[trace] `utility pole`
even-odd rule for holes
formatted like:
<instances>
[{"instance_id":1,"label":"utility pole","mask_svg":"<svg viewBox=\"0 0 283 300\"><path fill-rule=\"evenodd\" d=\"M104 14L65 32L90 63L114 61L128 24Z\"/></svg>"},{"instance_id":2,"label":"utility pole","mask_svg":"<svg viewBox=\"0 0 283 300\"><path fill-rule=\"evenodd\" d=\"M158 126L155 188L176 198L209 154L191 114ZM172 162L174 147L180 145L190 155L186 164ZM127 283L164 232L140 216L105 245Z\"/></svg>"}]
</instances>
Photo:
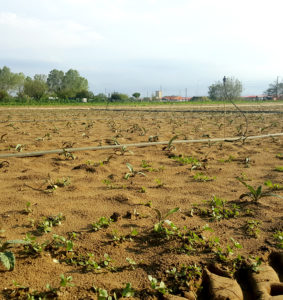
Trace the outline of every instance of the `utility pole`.
<instances>
[{"instance_id":1,"label":"utility pole","mask_svg":"<svg viewBox=\"0 0 283 300\"><path fill-rule=\"evenodd\" d=\"M276 85L276 100L278 100L279 96L279 76L277 76Z\"/></svg>"},{"instance_id":2,"label":"utility pole","mask_svg":"<svg viewBox=\"0 0 283 300\"><path fill-rule=\"evenodd\" d=\"M225 75L224 77L223 80L224 92L224 96L225 94L224 99L225 97L224 102L224 125L223 123L224 127L224 138L226 138L226 105L225 103L227 95L226 87L226 83L227 79Z\"/></svg>"}]
</instances>

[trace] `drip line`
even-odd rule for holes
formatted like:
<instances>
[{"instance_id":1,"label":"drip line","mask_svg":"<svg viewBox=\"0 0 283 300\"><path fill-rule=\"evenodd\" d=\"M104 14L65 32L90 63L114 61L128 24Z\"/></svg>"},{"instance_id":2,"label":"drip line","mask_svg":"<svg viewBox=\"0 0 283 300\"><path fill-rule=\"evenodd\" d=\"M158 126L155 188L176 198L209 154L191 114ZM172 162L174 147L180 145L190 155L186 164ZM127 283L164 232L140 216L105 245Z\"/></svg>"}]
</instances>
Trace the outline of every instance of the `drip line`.
<instances>
[{"instance_id":1,"label":"drip line","mask_svg":"<svg viewBox=\"0 0 283 300\"><path fill-rule=\"evenodd\" d=\"M149 142L139 143L127 144L115 145L95 146L76 148L67 148L61 149L45 150L33 152L27 152L4 154L0 154L0 159L3 158L18 157L16 158L29 157L42 156L48 154L62 154L67 152L72 153L70 152L89 151L94 151L110 149L116 149L132 147L143 147L159 145L168 145L170 141L162 141L158 142ZM247 137L243 136L239 137L223 138L205 139L183 140L173 140L171 144L194 143L200 143L223 142L235 142L239 141L256 139L274 137L283 136L283 133L273 133L275 134L270 134L255 136L249 136Z\"/></svg>"}]
</instances>

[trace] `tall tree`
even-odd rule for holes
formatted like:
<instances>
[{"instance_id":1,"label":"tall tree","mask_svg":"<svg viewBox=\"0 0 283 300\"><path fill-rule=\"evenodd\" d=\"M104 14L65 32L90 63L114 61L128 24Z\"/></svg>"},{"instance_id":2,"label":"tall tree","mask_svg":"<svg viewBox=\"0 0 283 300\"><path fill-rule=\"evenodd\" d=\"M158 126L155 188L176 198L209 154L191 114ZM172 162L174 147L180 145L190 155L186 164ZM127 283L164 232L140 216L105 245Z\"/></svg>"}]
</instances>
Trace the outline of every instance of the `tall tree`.
<instances>
[{"instance_id":1,"label":"tall tree","mask_svg":"<svg viewBox=\"0 0 283 300\"><path fill-rule=\"evenodd\" d=\"M37 100L41 99L46 93L48 89L46 82L45 83L46 79L47 78L42 75L35 75L33 79L29 77L26 78L24 85L24 94L28 96Z\"/></svg>"},{"instance_id":2,"label":"tall tree","mask_svg":"<svg viewBox=\"0 0 283 300\"><path fill-rule=\"evenodd\" d=\"M64 76L64 72L56 69L52 69L54 70L51 70L48 76L47 80L47 84L50 92L56 93L56 94L60 92L62 89Z\"/></svg>"},{"instance_id":3,"label":"tall tree","mask_svg":"<svg viewBox=\"0 0 283 300\"><path fill-rule=\"evenodd\" d=\"M208 95L209 93L209 98L213 100L222 100L227 98L230 99L236 99L240 97L242 92L242 84L238 79L232 78L226 78L225 85L220 81L217 82L209 86Z\"/></svg>"},{"instance_id":4,"label":"tall tree","mask_svg":"<svg viewBox=\"0 0 283 300\"><path fill-rule=\"evenodd\" d=\"M128 95L120 93L115 92L111 94L111 96L110 101L113 102L118 101L116 102L123 101L127 101L129 97L128 96Z\"/></svg>"},{"instance_id":5,"label":"tall tree","mask_svg":"<svg viewBox=\"0 0 283 300\"><path fill-rule=\"evenodd\" d=\"M270 97L283 98L283 82L279 82L278 79L273 83L269 84L269 88L264 92L264 94Z\"/></svg>"},{"instance_id":6,"label":"tall tree","mask_svg":"<svg viewBox=\"0 0 283 300\"><path fill-rule=\"evenodd\" d=\"M136 92L132 94L133 97L137 99L139 98L141 94L138 92Z\"/></svg>"},{"instance_id":7,"label":"tall tree","mask_svg":"<svg viewBox=\"0 0 283 300\"><path fill-rule=\"evenodd\" d=\"M5 66L1 69L0 67L0 90L7 93L11 92L18 91L23 87L25 76L23 73L15 73L11 72L10 68L9 68Z\"/></svg>"},{"instance_id":8,"label":"tall tree","mask_svg":"<svg viewBox=\"0 0 283 300\"><path fill-rule=\"evenodd\" d=\"M69 69L65 74L62 83L62 89L59 93L60 96L66 98L72 98L76 97L76 94L82 91L88 90L88 80L80 76L78 71L77 70Z\"/></svg>"}]
</instances>

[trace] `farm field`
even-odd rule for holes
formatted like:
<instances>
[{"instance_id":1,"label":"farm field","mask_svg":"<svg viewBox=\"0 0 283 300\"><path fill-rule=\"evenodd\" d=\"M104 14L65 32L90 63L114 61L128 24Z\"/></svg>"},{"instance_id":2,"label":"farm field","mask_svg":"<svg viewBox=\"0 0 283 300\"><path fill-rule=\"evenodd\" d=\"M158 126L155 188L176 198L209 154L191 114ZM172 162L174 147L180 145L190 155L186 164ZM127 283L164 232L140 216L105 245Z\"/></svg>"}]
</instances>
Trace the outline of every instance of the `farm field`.
<instances>
[{"instance_id":1,"label":"farm field","mask_svg":"<svg viewBox=\"0 0 283 300\"><path fill-rule=\"evenodd\" d=\"M259 139L230 142L213 142L154 145L146 147L129 147L93 151L69 152L32 157L0 158L0 258L0 299L112 299L173 299L256 299L258 293L275 296L283 295L283 205L283 136ZM246 129L245 119L239 113L227 113L225 119L222 113L201 112L197 113L185 112L163 111L159 106L160 112L140 111L117 111L113 110L44 108L30 109L0 109L0 154L31 152L35 151L162 141L169 141L174 137L181 140L224 138L241 136ZM271 110L282 111L282 106L267 107L261 106L258 113L246 114L248 121L247 136L253 136L283 132L282 114L265 114L261 110Z\"/></svg>"}]
</instances>

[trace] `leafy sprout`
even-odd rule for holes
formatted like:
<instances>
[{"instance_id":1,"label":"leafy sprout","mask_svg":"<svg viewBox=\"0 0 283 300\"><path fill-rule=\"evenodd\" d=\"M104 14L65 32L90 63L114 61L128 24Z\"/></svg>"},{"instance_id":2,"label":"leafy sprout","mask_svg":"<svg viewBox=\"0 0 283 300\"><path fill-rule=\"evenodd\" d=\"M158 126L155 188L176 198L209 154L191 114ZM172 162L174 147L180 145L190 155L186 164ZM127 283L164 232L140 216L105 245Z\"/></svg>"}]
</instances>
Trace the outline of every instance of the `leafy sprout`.
<instances>
[{"instance_id":1,"label":"leafy sprout","mask_svg":"<svg viewBox=\"0 0 283 300\"><path fill-rule=\"evenodd\" d=\"M278 172L283 172L283 166L277 166L277 168L276 166L274 170Z\"/></svg>"},{"instance_id":2,"label":"leafy sprout","mask_svg":"<svg viewBox=\"0 0 283 300\"><path fill-rule=\"evenodd\" d=\"M97 231L103 228L108 228L113 221L111 218L103 217L101 217L98 221L92 224L91 225L93 231Z\"/></svg>"},{"instance_id":3,"label":"leafy sprout","mask_svg":"<svg viewBox=\"0 0 283 300\"><path fill-rule=\"evenodd\" d=\"M130 163L126 163L126 165L128 168L130 172L126 173L124 177L125 179L129 179L129 177L134 177L136 175L140 175L147 176L144 173L139 171L135 171L133 167Z\"/></svg>"},{"instance_id":4,"label":"leafy sprout","mask_svg":"<svg viewBox=\"0 0 283 300\"><path fill-rule=\"evenodd\" d=\"M14 269L16 260L15 261L15 257L13 253L14 252L9 251L4 251L6 252L0 252L0 260L2 264L3 264L6 269L10 271Z\"/></svg>"},{"instance_id":5,"label":"leafy sprout","mask_svg":"<svg viewBox=\"0 0 283 300\"><path fill-rule=\"evenodd\" d=\"M165 224L169 225L171 229L176 230L177 228L171 221L166 219L168 216L178 211L179 211L179 207L177 207L170 210L169 210L163 217L161 213L158 209L154 209L156 212L157 213L158 221L154 226L154 231L157 233L165 233L168 237L168 233L169 234L173 233L163 225Z\"/></svg>"},{"instance_id":6,"label":"leafy sprout","mask_svg":"<svg viewBox=\"0 0 283 300\"><path fill-rule=\"evenodd\" d=\"M263 197L274 196L281 198L279 195L274 194L269 191L264 191L262 190L262 186L259 186L256 188L252 186L247 184L242 178L236 177L236 179L240 181L249 191L250 192L245 193L240 196L240 200L241 199L245 197L250 197L254 202L258 202L259 199ZM271 184L269 183L268 183L269 185Z\"/></svg>"},{"instance_id":7,"label":"leafy sprout","mask_svg":"<svg viewBox=\"0 0 283 300\"><path fill-rule=\"evenodd\" d=\"M168 290L164 282L162 281L158 282L158 280L150 275L148 275L148 278L150 282L151 288L157 291L162 294L164 294L168 293Z\"/></svg>"},{"instance_id":8,"label":"leafy sprout","mask_svg":"<svg viewBox=\"0 0 283 300\"><path fill-rule=\"evenodd\" d=\"M276 242L276 246L280 249L283 249L283 231L279 231L279 230L275 232L273 236L273 238L274 238Z\"/></svg>"}]
</instances>

